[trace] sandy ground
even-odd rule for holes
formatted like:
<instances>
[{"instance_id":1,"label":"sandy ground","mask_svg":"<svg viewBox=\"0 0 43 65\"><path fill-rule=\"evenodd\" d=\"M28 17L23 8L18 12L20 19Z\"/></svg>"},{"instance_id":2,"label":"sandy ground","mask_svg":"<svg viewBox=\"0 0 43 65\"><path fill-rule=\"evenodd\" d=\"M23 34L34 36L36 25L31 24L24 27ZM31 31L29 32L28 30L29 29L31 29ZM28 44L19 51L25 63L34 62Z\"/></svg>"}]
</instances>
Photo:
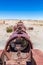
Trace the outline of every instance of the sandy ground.
<instances>
[{"instance_id":1,"label":"sandy ground","mask_svg":"<svg viewBox=\"0 0 43 65\"><path fill-rule=\"evenodd\" d=\"M37 49L41 49L39 50L43 51L43 26L37 25L32 25L34 24L43 24L43 22L39 23L41 22L36 22L34 23L32 20L31 22L27 21L23 21L25 26L26 26L27 30L28 35L29 33L30 38L33 43L33 47ZM6 31L6 27L10 26L11 25L15 26L14 25L18 22L13 20L12 21L10 21L12 20L8 21L4 24L0 24L0 49L3 49L5 47L6 43L6 41L7 41L9 37L12 33L7 33ZM28 30L28 27L33 27L35 29L31 30ZM12 22L13 21L13 24Z\"/></svg>"}]
</instances>

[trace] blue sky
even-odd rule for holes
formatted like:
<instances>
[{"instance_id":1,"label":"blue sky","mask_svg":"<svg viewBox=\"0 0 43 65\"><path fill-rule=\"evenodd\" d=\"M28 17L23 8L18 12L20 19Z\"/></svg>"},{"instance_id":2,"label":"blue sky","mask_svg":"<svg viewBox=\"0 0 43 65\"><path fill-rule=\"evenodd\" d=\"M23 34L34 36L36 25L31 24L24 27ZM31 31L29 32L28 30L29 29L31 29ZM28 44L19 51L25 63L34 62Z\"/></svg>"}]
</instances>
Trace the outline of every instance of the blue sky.
<instances>
[{"instance_id":1,"label":"blue sky","mask_svg":"<svg viewBox=\"0 0 43 65\"><path fill-rule=\"evenodd\" d=\"M43 0L0 0L0 19L42 19L43 21Z\"/></svg>"}]
</instances>

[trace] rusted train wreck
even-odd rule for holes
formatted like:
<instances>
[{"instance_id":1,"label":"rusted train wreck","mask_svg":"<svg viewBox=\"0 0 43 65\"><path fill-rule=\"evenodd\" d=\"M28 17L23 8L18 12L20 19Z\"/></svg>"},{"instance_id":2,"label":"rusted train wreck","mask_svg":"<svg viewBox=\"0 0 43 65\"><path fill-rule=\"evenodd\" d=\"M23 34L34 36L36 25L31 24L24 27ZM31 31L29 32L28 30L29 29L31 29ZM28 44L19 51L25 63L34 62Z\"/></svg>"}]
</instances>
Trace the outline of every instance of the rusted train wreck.
<instances>
[{"instance_id":1,"label":"rusted train wreck","mask_svg":"<svg viewBox=\"0 0 43 65\"><path fill-rule=\"evenodd\" d=\"M26 27L24 26L23 22L19 21L21 22L18 22L16 26L14 26L14 31L12 35L10 37L6 43L5 49L4 50L0 50L0 65L43 65L43 53L40 51L36 49L33 49L33 45L31 41L29 36L26 31Z\"/></svg>"}]
</instances>

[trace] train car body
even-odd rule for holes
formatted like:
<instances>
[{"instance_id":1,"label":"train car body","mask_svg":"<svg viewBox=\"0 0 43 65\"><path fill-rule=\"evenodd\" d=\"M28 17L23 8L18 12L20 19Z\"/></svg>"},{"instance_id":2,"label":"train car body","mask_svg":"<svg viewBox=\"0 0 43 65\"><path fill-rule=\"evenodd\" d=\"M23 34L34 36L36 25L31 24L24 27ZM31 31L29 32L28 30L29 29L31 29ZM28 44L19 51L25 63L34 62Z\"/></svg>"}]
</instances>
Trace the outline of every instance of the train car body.
<instances>
[{"instance_id":1,"label":"train car body","mask_svg":"<svg viewBox=\"0 0 43 65\"><path fill-rule=\"evenodd\" d=\"M32 42L30 41L30 38L29 35L27 34L27 32L26 32L26 27L24 26L23 22L20 21L16 26L14 26L14 31L10 37L7 42L4 50L0 50L0 65L40 65L40 64L38 64L39 61L38 61L38 57L40 59L40 57L39 56L43 56L42 54L41 55L39 50L35 50L33 49L33 45ZM39 56L36 54L39 53ZM42 60L43 58L41 58ZM35 59L33 60L33 59ZM34 60L35 60L35 61ZM33 61L34 61L34 62ZM42 63L42 62L41 63ZM37 63L37 64L36 64ZM41 65L42 65L42 64Z\"/></svg>"}]
</instances>

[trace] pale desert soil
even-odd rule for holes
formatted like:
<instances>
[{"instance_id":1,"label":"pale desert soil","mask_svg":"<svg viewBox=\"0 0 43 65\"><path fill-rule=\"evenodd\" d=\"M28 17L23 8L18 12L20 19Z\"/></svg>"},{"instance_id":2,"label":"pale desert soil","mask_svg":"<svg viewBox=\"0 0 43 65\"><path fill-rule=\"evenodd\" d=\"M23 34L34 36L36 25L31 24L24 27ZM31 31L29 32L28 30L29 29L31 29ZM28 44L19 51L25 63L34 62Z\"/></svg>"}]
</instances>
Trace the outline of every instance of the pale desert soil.
<instances>
[{"instance_id":1,"label":"pale desert soil","mask_svg":"<svg viewBox=\"0 0 43 65\"><path fill-rule=\"evenodd\" d=\"M27 21L23 20L25 21L23 21L25 26L26 26L27 30L27 34L28 33L33 44L33 47L41 50L42 52L43 50L43 26L38 25L36 24L43 24L43 21L37 22L33 22L31 19L31 22ZM9 25L13 25L14 26L17 22L19 20L13 21L15 20L8 20L8 22L7 20L5 24L0 24L0 49L3 49L5 47L6 43L6 41L7 41L9 37L12 33L7 33L6 31L6 27L11 26ZM31 30L28 30L28 27L33 27L35 29ZM37 25L33 25L34 24L35 24ZM13 23L12 24L12 22L13 22Z\"/></svg>"}]
</instances>

